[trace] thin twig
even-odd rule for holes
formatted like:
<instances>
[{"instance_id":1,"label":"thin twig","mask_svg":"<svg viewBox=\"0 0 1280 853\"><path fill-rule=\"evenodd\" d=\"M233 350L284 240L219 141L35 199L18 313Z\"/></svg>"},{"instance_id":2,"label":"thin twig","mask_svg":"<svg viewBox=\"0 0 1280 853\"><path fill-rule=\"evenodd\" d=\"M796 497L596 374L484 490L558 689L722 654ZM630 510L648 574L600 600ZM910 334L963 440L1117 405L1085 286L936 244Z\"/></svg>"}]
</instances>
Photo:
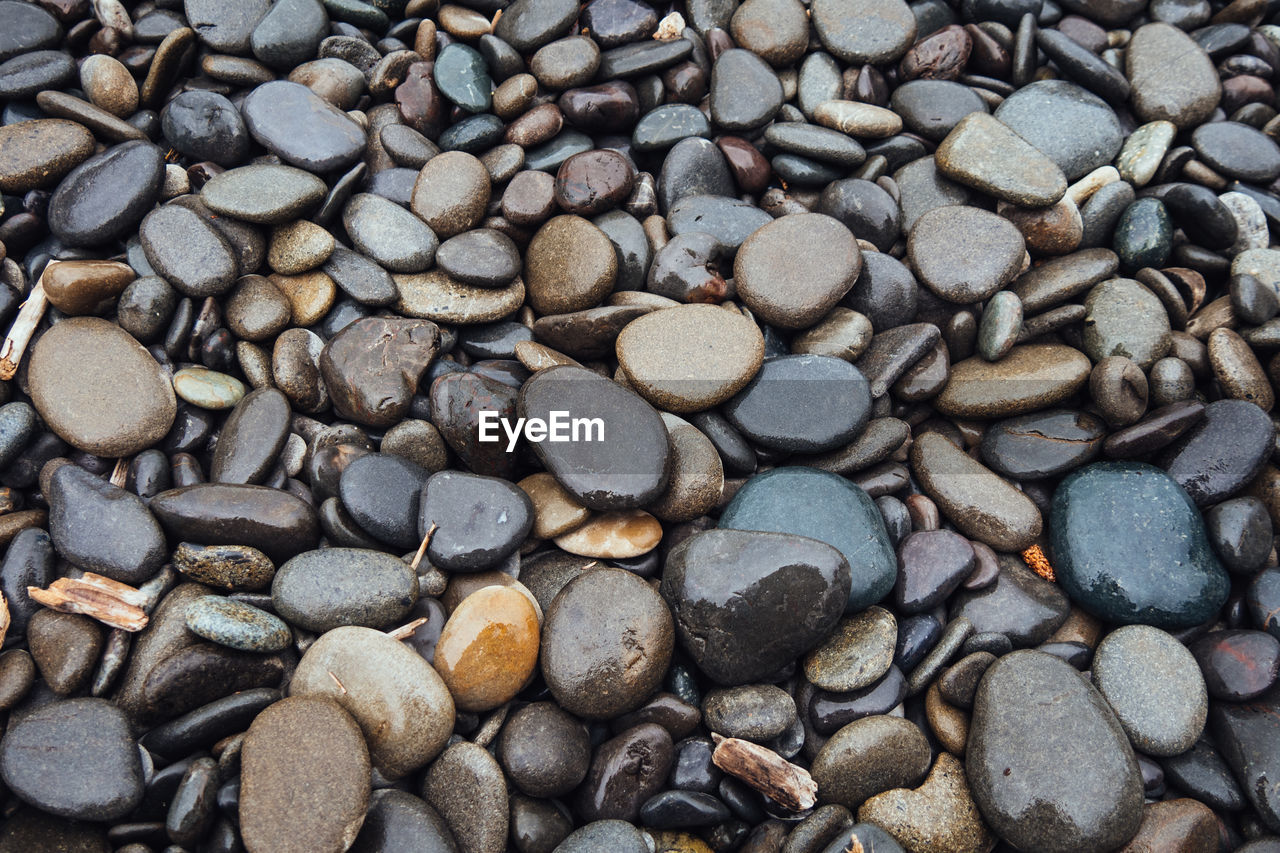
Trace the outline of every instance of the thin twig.
<instances>
[{"instance_id":1,"label":"thin twig","mask_svg":"<svg viewBox=\"0 0 1280 853\"><path fill-rule=\"evenodd\" d=\"M438 528L438 524L433 523L430 528L426 533L421 543L410 564L411 568L416 571L421 562L424 557L432 537Z\"/></svg>"},{"instance_id":2,"label":"thin twig","mask_svg":"<svg viewBox=\"0 0 1280 853\"><path fill-rule=\"evenodd\" d=\"M400 641L410 638L416 631L420 627L424 625L429 621L429 617L420 617L406 624L386 633L390 638Z\"/></svg>"},{"instance_id":3,"label":"thin twig","mask_svg":"<svg viewBox=\"0 0 1280 853\"><path fill-rule=\"evenodd\" d=\"M50 260L22 306L0 350L0 379L9 380L16 374L25 351L46 310L48 303L43 284L45 275L58 261Z\"/></svg>"}]
</instances>

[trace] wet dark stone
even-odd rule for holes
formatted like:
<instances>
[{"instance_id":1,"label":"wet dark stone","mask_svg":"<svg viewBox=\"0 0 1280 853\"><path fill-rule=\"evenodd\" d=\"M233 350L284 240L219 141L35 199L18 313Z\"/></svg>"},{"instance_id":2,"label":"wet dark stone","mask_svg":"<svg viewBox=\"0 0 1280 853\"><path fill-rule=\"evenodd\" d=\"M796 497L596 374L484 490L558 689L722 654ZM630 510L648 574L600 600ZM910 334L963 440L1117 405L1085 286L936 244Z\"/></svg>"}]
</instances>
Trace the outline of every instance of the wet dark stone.
<instances>
[{"instance_id":1,"label":"wet dark stone","mask_svg":"<svg viewBox=\"0 0 1280 853\"><path fill-rule=\"evenodd\" d=\"M253 484L262 482L277 463L290 433L292 414L288 399L275 388L262 388L248 393L234 408L224 424L210 464L210 480L215 482Z\"/></svg>"},{"instance_id":2,"label":"wet dark stone","mask_svg":"<svg viewBox=\"0 0 1280 853\"><path fill-rule=\"evenodd\" d=\"M289 492L264 486L217 483L203 483L162 492L152 499L149 506L167 533L177 541L188 541L211 545L247 545L258 548L278 562L314 547L319 537L318 521L313 507Z\"/></svg>"},{"instance_id":3,"label":"wet dark stone","mask_svg":"<svg viewBox=\"0 0 1280 853\"><path fill-rule=\"evenodd\" d=\"M898 573L893 592L894 602L900 612L909 614L925 612L942 603L973 570L975 558L974 549L964 537L948 530L922 530L908 535L898 548Z\"/></svg>"},{"instance_id":4,"label":"wet dark stone","mask_svg":"<svg viewBox=\"0 0 1280 853\"><path fill-rule=\"evenodd\" d=\"M836 448L852 441L863 429L870 414L871 396L868 382L859 370L847 362L829 356L795 355L767 360L750 384L722 407L726 418L749 439L767 447L794 452L819 452Z\"/></svg>"},{"instance_id":5,"label":"wet dark stone","mask_svg":"<svg viewBox=\"0 0 1280 853\"><path fill-rule=\"evenodd\" d=\"M821 640L838 620L848 599L849 568L840 553L824 543L792 535L746 531L718 530L699 533L677 546L667 559L660 590L673 612L681 645L703 672L722 685L750 682L776 672Z\"/></svg>"},{"instance_id":6,"label":"wet dark stone","mask_svg":"<svg viewBox=\"0 0 1280 853\"><path fill-rule=\"evenodd\" d=\"M515 474L518 457L517 452L508 452L506 441L480 441L479 416L481 411L492 411L513 422L516 415L517 391L511 387L488 377L466 372L455 372L438 377L430 387L430 418L450 448L470 470L477 474L510 478Z\"/></svg>"},{"instance_id":7,"label":"wet dark stone","mask_svg":"<svg viewBox=\"0 0 1280 853\"><path fill-rule=\"evenodd\" d=\"M245 122L254 139L291 165L317 173L324 173L351 166L363 152L366 142L361 128L345 114L302 85L285 81L274 81L259 86L246 97L242 108Z\"/></svg>"},{"instance_id":8,"label":"wet dark stone","mask_svg":"<svg viewBox=\"0 0 1280 853\"><path fill-rule=\"evenodd\" d=\"M984 434L981 447L983 461L996 472L1017 480L1047 478L1063 474L1100 456L1106 429L1101 419L1086 413L1067 410L1058 410L1031 414L992 423Z\"/></svg>"},{"instance_id":9,"label":"wet dark stone","mask_svg":"<svg viewBox=\"0 0 1280 853\"><path fill-rule=\"evenodd\" d=\"M1006 556L999 559L999 573L993 584L977 590L964 590L957 594L950 604L949 611L952 619L963 617L973 624L975 634L997 634L1007 637L1014 647L1034 646L1046 641L1068 617L1070 602L1059 587L1044 580L1027 568L1020 558Z\"/></svg>"},{"instance_id":10,"label":"wet dark stone","mask_svg":"<svg viewBox=\"0 0 1280 853\"><path fill-rule=\"evenodd\" d=\"M49 202L48 225L55 236L71 246L92 246L110 242L132 232L157 200L164 177L163 151L148 142L131 141L110 148L80 164L62 180Z\"/></svg>"},{"instance_id":11,"label":"wet dark stone","mask_svg":"<svg viewBox=\"0 0 1280 853\"><path fill-rule=\"evenodd\" d=\"M1209 695L1213 699L1231 702L1242 702L1251 700L1266 692L1275 682L1280 672L1280 640L1264 631L1246 630L1213 631L1187 646L1201 668Z\"/></svg>"},{"instance_id":12,"label":"wet dark stone","mask_svg":"<svg viewBox=\"0 0 1280 853\"><path fill-rule=\"evenodd\" d=\"M180 94L166 105L160 115L165 138L180 152L193 160L214 162L228 167L241 163L248 154L250 141L248 131L238 110L225 96L209 91L188 91Z\"/></svg>"},{"instance_id":13,"label":"wet dark stone","mask_svg":"<svg viewBox=\"0 0 1280 853\"><path fill-rule=\"evenodd\" d=\"M1274 786L1271 782L1280 772L1280 698L1272 691L1254 702L1241 704L1222 702L1210 703L1209 727L1224 759L1233 772L1249 802L1269 829L1280 832L1280 804L1276 799Z\"/></svg>"},{"instance_id":14,"label":"wet dark stone","mask_svg":"<svg viewBox=\"0 0 1280 853\"><path fill-rule=\"evenodd\" d=\"M585 780L579 789L575 801L577 813L587 822L614 819L634 822L639 816L641 806L662 788L673 759L673 744L670 735L657 724L643 723L599 745Z\"/></svg>"},{"instance_id":15,"label":"wet dark stone","mask_svg":"<svg viewBox=\"0 0 1280 853\"><path fill-rule=\"evenodd\" d=\"M61 556L82 568L130 585L139 585L152 577L168 557L168 549L160 526L141 498L93 475L76 465L68 464L57 469L51 478L47 497L50 507L49 529L54 545Z\"/></svg>"},{"instance_id":16,"label":"wet dark stone","mask_svg":"<svg viewBox=\"0 0 1280 853\"><path fill-rule=\"evenodd\" d=\"M1198 506L1206 506L1231 496L1256 477L1273 449L1275 429L1268 416L1255 403L1239 400L1218 400L1206 406L1201 420L1181 437L1162 457L1162 466L1176 482L1185 489Z\"/></svg>"},{"instance_id":17,"label":"wet dark stone","mask_svg":"<svg viewBox=\"0 0 1280 853\"><path fill-rule=\"evenodd\" d=\"M431 564L450 572L480 571L497 565L521 545L530 532L533 521L533 506L524 491L501 479L453 471L442 471L430 476L423 488L420 509L416 514L416 531L423 536L434 529L427 552Z\"/></svg>"},{"instance_id":18,"label":"wet dark stone","mask_svg":"<svg viewBox=\"0 0 1280 853\"><path fill-rule=\"evenodd\" d=\"M370 426L389 426L401 420L407 412L421 376L439 349L440 336L438 327L430 321L401 318L365 318L350 325L328 342L320 356L320 370L336 410L345 417Z\"/></svg>"},{"instance_id":19,"label":"wet dark stone","mask_svg":"<svg viewBox=\"0 0 1280 853\"><path fill-rule=\"evenodd\" d=\"M371 453L354 460L342 471L338 487L342 505L360 527L376 539L403 550L416 548L421 538L418 534L418 517L419 497L428 476L427 471L409 460L387 454Z\"/></svg>"}]
</instances>

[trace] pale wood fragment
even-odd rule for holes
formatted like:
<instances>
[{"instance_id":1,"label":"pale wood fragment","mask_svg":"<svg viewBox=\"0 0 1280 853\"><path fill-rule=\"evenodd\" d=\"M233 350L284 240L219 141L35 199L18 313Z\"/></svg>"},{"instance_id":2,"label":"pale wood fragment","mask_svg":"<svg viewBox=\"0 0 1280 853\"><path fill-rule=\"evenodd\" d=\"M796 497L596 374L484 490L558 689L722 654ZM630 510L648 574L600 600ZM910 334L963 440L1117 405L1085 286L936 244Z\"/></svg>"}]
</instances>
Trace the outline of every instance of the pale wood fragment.
<instances>
[{"instance_id":1,"label":"pale wood fragment","mask_svg":"<svg viewBox=\"0 0 1280 853\"><path fill-rule=\"evenodd\" d=\"M789 762L774 751L760 745L737 738L727 738L713 733L712 737L716 745L712 758L714 764L767 796L783 807L795 812L802 812L816 805L817 785L807 770Z\"/></svg>"},{"instance_id":2,"label":"pale wood fragment","mask_svg":"<svg viewBox=\"0 0 1280 853\"><path fill-rule=\"evenodd\" d=\"M40 604L60 612L86 615L111 627L133 632L141 631L148 623L148 617L142 606L146 600L146 594L135 588L87 571L82 578L59 578L46 589L32 586L27 587L28 595Z\"/></svg>"}]
</instances>

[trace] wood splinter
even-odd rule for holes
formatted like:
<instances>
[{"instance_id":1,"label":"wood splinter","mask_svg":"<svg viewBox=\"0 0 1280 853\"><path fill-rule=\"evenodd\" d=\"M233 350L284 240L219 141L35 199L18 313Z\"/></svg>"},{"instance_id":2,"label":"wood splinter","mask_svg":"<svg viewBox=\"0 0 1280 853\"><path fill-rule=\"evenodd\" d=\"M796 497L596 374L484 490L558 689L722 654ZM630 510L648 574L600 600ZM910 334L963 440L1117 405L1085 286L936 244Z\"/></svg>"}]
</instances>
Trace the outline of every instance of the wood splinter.
<instances>
[{"instance_id":1,"label":"wood splinter","mask_svg":"<svg viewBox=\"0 0 1280 853\"><path fill-rule=\"evenodd\" d=\"M60 612L86 615L111 627L133 632L141 631L149 622L143 607L147 599L147 594L133 587L87 571L81 579L61 578L53 582L47 590L32 586L26 588L31 599L49 608Z\"/></svg>"},{"instance_id":2,"label":"wood splinter","mask_svg":"<svg viewBox=\"0 0 1280 853\"><path fill-rule=\"evenodd\" d=\"M0 349L0 379L7 380L12 379L17 372L21 361L27 347L45 313L48 303L43 284L44 277L53 266L60 262L51 260L46 265L39 279L22 305Z\"/></svg>"},{"instance_id":3,"label":"wood splinter","mask_svg":"<svg viewBox=\"0 0 1280 853\"><path fill-rule=\"evenodd\" d=\"M711 760L717 767L741 780L790 811L803 812L816 805L817 785L805 769L789 762L772 750L754 743L736 738L728 738L711 733L716 746Z\"/></svg>"},{"instance_id":4,"label":"wood splinter","mask_svg":"<svg viewBox=\"0 0 1280 853\"><path fill-rule=\"evenodd\" d=\"M430 528L426 533L409 566L416 571L425 555L427 549L434 533L438 528L438 524L433 523Z\"/></svg>"},{"instance_id":5,"label":"wood splinter","mask_svg":"<svg viewBox=\"0 0 1280 853\"><path fill-rule=\"evenodd\" d=\"M3 592L0 592L0 646L2 646L8 629L10 624L10 614L7 602Z\"/></svg>"},{"instance_id":6,"label":"wood splinter","mask_svg":"<svg viewBox=\"0 0 1280 853\"><path fill-rule=\"evenodd\" d=\"M419 627L423 626L429 621L429 617L420 617L404 625L385 633L390 637L398 641L402 641L411 637Z\"/></svg>"}]
</instances>

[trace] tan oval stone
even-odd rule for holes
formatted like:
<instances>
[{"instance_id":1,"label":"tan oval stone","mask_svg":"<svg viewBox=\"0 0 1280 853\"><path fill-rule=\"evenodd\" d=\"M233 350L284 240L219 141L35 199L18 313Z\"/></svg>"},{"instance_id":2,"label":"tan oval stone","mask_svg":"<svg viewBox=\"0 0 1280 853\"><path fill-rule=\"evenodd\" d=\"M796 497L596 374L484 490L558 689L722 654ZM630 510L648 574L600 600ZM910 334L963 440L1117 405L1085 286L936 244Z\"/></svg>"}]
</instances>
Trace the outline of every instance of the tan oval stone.
<instances>
[{"instance_id":1,"label":"tan oval stone","mask_svg":"<svg viewBox=\"0 0 1280 853\"><path fill-rule=\"evenodd\" d=\"M1041 513L1028 497L937 433L930 432L917 437L910 453L911 467L926 494L932 497L947 518L963 533L1000 551L1022 551L1031 546L1042 531Z\"/></svg>"},{"instance_id":2,"label":"tan oval stone","mask_svg":"<svg viewBox=\"0 0 1280 853\"><path fill-rule=\"evenodd\" d=\"M427 162L421 169L412 194L410 209L428 224L441 240L475 227L482 219L489 200L491 181L487 170L478 158L464 152L450 151L438 155Z\"/></svg>"},{"instance_id":3,"label":"tan oval stone","mask_svg":"<svg viewBox=\"0 0 1280 853\"><path fill-rule=\"evenodd\" d=\"M1091 368L1090 360L1077 349L1059 344L1031 344L1014 347L1000 362L988 362L980 357L973 357L954 365L947 385L934 404L941 413L958 418L988 418L1005 417L1039 410L1060 402L1075 393L1087 382Z\"/></svg>"},{"instance_id":4,"label":"tan oval stone","mask_svg":"<svg viewBox=\"0 0 1280 853\"><path fill-rule=\"evenodd\" d=\"M523 280L518 276L503 288L486 288L458 281L438 268L422 273L393 275L400 298L394 309L399 313L409 317L429 319L439 323L462 325L492 322L509 316L519 310L524 301L526 290Z\"/></svg>"},{"instance_id":5,"label":"tan oval stone","mask_svg":"<svg viewBox=\"0 0 1280 853\"><path fill-rule=\"evenodd\" d=\"M125 263L101 260L74 260L47 265L43 279L45 293L51 305L69 316L98 313L111 300L117 297L136 277L134 270Z\"/></svg>"},{"instance_id":6,"label":"tan oval stone","mask_svg":"<svg viewBox=\"0 0 1280 853\"><path fill-rule=\"evenodd\" d=\"M576 360L552 348L534 341L517 341L514 347L516 358L528 369L534 372L552 367L564 365L575 366L581 366Z\"/></svg>"},{"instance_id":7,"label":"tan oval stone","mask_svg":"<svg viewBox=\"0 0 1280 853\"><path fill-rule=\"evenodd\" d=\"M351 716L332 700L291 696L270 706L257 716L245 736L241 753L241 783L239 821L241 836L248 853L342 853L353 843L363 823L371 787L369 755L361 731Z\"/></svg>"},{"instance_id":8,"label":"tan oval stone","mask_svg":"<svg viewBox=\"0 0 1280 853\"><path fill-rule=\"evenodd\" d=\"M66 174L94 153L95 145L94 135L78 122L60 119L40 119L0 127L0 190L9 193L22 193L38 187L51 187Z\"/></svg>"},{"instance_id":9,"label":"tan oval stone","mask_svg":"<svg viewBox=\"0 0 1280 853\"><path fill-rule=\"evenodd\" d=\"M662 526L654 516L642 510L626 510L598 515L570 532L555 538L555 544L563 550L579 556L606 559L624 559L641 556L656 547L662 536Z\"/></svg>"},{"instance_id":10,"label":"tan oval stone","mask_svg":"<svg viewBox=\"0 0 1280 853\"><path fill-rule=\"evenodd\" d=\"M791 350L792 354L809 354L831 356L853 363L866 351L874 332L869 319L864 315L847 307L837 306L815 325L796 336L792 341Z\"/></svg>"},{"instance_id":11,"label":"tan oval stone","mask_svg":"<svg viewBox=\"0 0 1280 853\"><path fill-rule=\"evenodd\" d=\"M445 747L455 722L454 702L436 670L413 649L377 630L352 625L329 630L313 643L299 662L288 689L292 697L324 698L337 702L356 721L364 735L373 765L386 777L396 779L425 765Z\"/></svg>"},{"instance_id":12,"label":"tan oval stone","mask_svg":"<svg viewBox=\"0 0 1280 853\"><path fill-rule=\"evenodd\" d=\"M655 406L677 413L696 412L715 406L730 398L749 383L759 369L764 355L763 337L757 325L745 317L713 305L691 304L652 312L629 323L618 336L616 344L617 357L632 387Z\"/></svg>"},{"instance_id":13,"label":"tan oval stone","mask_svg":"<svg viewBox=\"0 0 1280 853\"><path fill-rule=\"evenodd\" d=\"M547 472L539 472L523 479L517 485L528 494L534 508L533 535L539 539L550 539L568 532L585 522L590 515L590 511L580 503Z\"/></svg>"},{"instance_id":14,"label":"tan oval stone","mask_svg":"<svg viewBox=\"0 0 1280 853\"><path fill-rule=\"evenodd\" d=\"M322 319L332 306L336 296L336 286L333 280L323 272L314 271L298 275L271 274L268 278L290 303L293 325L298 326L310 326Z\"/></svg>"},{"instance_id":15,"label":"tan oval stone","mask_svg":"<svg viewBox=\"0 0 1280 853\"><path fill-rule=\"evenodd\" d=\"M139 90L136 80L120 61L106 54L95 54L87 57L80 66L81 87L92 104L120 118L128 118L137 110L139 102Z\"/></svg>"},{"instance_id":16,"label":"tan oval stone","mask_svg":"<svg viewBox=\"0 0 1280 853\"><path fill-rule=\"evenodd\" d=\"M962 762L948 751L939 755L924 784L915 789L893 789L869 798L858 811L858 820L880 826L905 848L920 853L984 853L993 847L996 840L985 823L971 795Z\"/></svg>"},{"instance_id":17,"label":"tan oval stone","mask_svg":"<svg viewBox=\"0 0 1280 853\"><path fill-rule=\"evenodd\" d=\"M1254 403L1265 411L1271 411L1275 402L1274 391L1262 366L1251 348L1239 334L1227 328L1218 328L1209 335L1208 342L1209 359L1215 375L1228 398L1246 400Z\"/></svg>"},{"instance_id":18,"label":"tan oval stone","mask_svg":"<svg viewBox=\"0 0 1280 853\"><path fill-rule=\"evenodd\" d=\"M435 666L459 709L466 711L486 711L506 703L524 687L534 672L537 663L540 639L539 623L533 604L518 591L508 587L491 586L477 591L463 600L446 622L436 647Z\"/></svg>"},{"instance_id":19,"label":"tan oval stone","mask_svg":"<svg viewBox=\"0 0 1280 853\"><path fill-rule=\"evenodd\" d=\"M335 239L327 229L307 220L298 220L276 228L272 232L268 255L268 263L275 272L286 275L295 275L308 272L318 267L328 259L335 246Z\"/></svg>"},{"instance_id":20,"label":"tan oval stone","mask_svg":"<svg viewBox=\"0 0 1280 853\"><path fill-rule=\"evenodd\" d=\"M176 414L176 398L171 383L156 360L136 340L114 323L94 317L77 317L58 322L37 341L31 353L28 369L29 390L37 411L53 431L75 448L103 457L129 456L149 447L167 435Z\"/></svg>"},{"instance_id":21,"label":"tan oval stone","mask_svg":"<svg viewBox=\"0 0 1280 853\"><path fill-rule=\"evenodd\" d=\"M660 497L648 505L649 511L662 520L674 522L690 521L708 513L719 504L724 488L723 464L718 451L707 436L689 423L673 415L661 413L667 429L671 454L668 485Z\"/></svg>"},{"instance_id":22,"label":"tan oval stone","mask_svg":"<svg viewBox=\"0 0 1280 853\"><path fill-rule=\"evenodd\" d=\"M588 309L600 304L613 288L617 271L617 257L611 241L598 227L580 216L563 215L554 217L541 226L530 241L526 254L525 268L530 304L539 315L568 313Z\"/></svg>"},{"instance_id":23,"label":"tan oval stone","mask_svg":"<svg viewBox=\"0 0 1280 853\"><path fill-rule=\"evenodd\" d=\"M846 692L860 689L874 683L888 671L893 661L898 622L892 613L878 606L872 606L859 613L842 618L830 635L806 655L803 662L806 678L817 687L828 691Z\"/></svg>"}]
</instances>

